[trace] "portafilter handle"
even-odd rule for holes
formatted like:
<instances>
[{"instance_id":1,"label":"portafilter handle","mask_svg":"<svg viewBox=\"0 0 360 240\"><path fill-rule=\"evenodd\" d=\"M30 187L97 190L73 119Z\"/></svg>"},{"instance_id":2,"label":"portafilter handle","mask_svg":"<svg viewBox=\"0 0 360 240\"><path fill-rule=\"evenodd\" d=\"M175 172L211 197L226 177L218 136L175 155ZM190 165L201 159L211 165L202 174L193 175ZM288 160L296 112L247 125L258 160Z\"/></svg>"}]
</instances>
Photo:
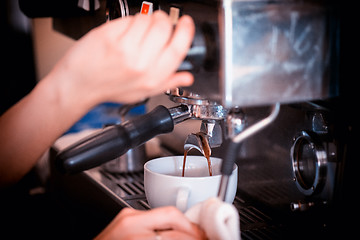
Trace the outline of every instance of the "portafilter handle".
<instances>
[{"instance_id":1,"label":"portafilter handle","mask_svg":"<svg viewBox=\"0 0 360 240\"><path fill-rule=\"evenodd\" d=\"M157 135L171 132L176 124L190 117L190 113L185 105L181 105L177 107L169 109L163 106L159 106L150 112L146 114L120 124L108 127L99 133L90 136L70 146L59 153L55 160L55 166L60 172L70 174L76 173L93 168L106 162L114 159L122 155L132 148L139 146Z\"/></svg>"}]
</instances>

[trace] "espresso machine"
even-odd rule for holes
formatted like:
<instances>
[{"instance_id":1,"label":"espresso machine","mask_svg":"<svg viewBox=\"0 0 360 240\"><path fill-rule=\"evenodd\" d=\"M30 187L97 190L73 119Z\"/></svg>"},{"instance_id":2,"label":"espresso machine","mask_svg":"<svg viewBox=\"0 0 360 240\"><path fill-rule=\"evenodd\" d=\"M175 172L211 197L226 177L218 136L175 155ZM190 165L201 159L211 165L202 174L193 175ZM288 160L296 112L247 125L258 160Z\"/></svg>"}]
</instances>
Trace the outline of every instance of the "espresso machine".
<instances>
[{"instance_id":1,"label":"espresso machine","mask_svg":"<svg viewBox=\"0 0 360 240\"><path fill-rule=\"evenodd\" d=\"M183 14L192 16L196 25L196 33L190 51L178 71L191 71L195 79L193 86L168 90L164 95L171 107L158 106L148 113L122 123L108 127L63 149L54 149L53 157L54 174L70 184L61 186L67 188L80 176L90 182L97 196L96 207L105 206L106 212L111 216L124 206L139 209L149 209L144 192L142 172L111 173L100 166L105 163L113 160L155 137L160 139L163 155L182 154L184 150L195 149L203 153L202 140L207 142L214 156L224 158L219 196L223 199L228 177L235 161L239 168L238 191L234 204L239 211L242 239L274 239L330 236L348 226L337 219L343 214L349 180L349 169L352 164L351 124L347 119L343 106L348 104L340 69L340 22L341 11L336 1L306 0L277 0L273 1L251 0L187 1L158 1L97 0L89 2L88 9L83 10L81 18L96 18L100 21L78 22L84 32L104 22L141 12L146 8L146 15L157 10L167 11L174 21ZM73 30L77 16L68 18L56 15L54 19L54 29L76 39L81 37L81 32ZM199 122L197 132L188 132L181 145L173 147L166 139L179 138L174 130L189 121Z\"/></svg>"}]
</instances>

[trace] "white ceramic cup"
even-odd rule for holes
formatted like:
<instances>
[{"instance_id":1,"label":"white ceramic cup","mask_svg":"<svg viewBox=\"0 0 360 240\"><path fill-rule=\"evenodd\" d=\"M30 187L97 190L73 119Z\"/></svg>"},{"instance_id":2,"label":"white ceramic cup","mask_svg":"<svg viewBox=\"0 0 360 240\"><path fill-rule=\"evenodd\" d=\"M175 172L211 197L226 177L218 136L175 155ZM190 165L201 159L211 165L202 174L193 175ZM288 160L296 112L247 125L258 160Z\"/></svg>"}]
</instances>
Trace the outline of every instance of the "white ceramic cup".
<instances>
[{"instance_id":1,"label":"white ceramic cup","mask_svg":"<svg viewBox=\"0 0 360 240\"><path fill-rule=\"evenodd\" d=\"M197 203L204 201L212 197L216 197L218 193L221 177L220 169L222 159L211 157L213 176L209 176L208 165L206 158L202 156L187 156L185 170L185 177L182 177L183 161L183 156L171 156L154 159L147 162L144 166L144 178L145 192L148 203L153 208L172 205L177 207L180 211L184 212L189 208ZM234 168L229 180L225 201L229 203L233 202L236 194L238 173L236 164L234 164Z\"/></svg>"}]
</instances>

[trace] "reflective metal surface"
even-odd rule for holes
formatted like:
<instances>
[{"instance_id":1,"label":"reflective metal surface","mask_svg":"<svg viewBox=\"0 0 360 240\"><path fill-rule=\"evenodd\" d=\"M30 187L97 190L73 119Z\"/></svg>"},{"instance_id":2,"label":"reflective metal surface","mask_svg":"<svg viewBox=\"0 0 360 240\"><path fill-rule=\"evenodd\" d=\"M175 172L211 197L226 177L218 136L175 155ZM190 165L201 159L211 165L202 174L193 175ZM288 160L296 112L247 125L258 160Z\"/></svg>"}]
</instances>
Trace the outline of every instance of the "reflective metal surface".
<instances>
[{"instance_id":1,"label":"reflective metal surface","mask_svg":"<svg viewBox=\"0 0 360 240\"><path fill-rule=\"evenodd\" d=\"M133 149L127 150L126 154L122 155L117 158L103 164L102 167L106 170L110 172L120 173L123 172L133 172L142 171L145 163L146 161L146 154L145 147L144 145L140 145L140 146Z\"/></svg>"},{"instance_id":2,"label":"reflective metal surface","mask_svg":"<svg viewBox=\"0 0 360 240\"><path fill-rule=\"evenodd\" d=\"M299 190L306 195L311 195L317 192L321 191L325 181L328 161L327 158L327 154L322 144L318 140L311 136L312 134L303 130L296 138L292 147L291 148L291 158L293 167L294 177L295 182Z\"/></svg>"},{"instance_id":3,"label":"reflective metal surface","mask_svg":"<svg viewBox=\"0 0 360 240\"><path fill-rule=\"evenodd\" d=\"M330 48L337 35L330 36L327 31L331 24L327 20L327 11L326 7L309 2L285 1L276 1L272 3L257 1L238 1L224 0L222 6L222 26L220 30L220 51L222 55L221 70L222 102L225 107L237 105L242 106L269 104L277 102L284 103L327 98L338 94L331 91L329 78L326 73L330 71L329 60L334 49Z\"/></svg>"}]
</instances>

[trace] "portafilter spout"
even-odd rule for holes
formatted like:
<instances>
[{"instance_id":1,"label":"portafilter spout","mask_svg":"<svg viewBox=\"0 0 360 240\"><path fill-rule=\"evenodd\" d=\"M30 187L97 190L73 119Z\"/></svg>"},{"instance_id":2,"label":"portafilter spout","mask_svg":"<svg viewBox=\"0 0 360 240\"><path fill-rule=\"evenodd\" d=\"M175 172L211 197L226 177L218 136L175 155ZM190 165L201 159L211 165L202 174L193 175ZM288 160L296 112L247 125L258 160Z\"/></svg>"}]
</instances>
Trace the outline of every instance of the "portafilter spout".
<instances>
[{"instance_id":1,"label":"portafilter spout","mask_svg":"<svg viewBox=\"0 0 360 240\"><path fill-rule=\"evenodd\" d=\"M187 137L184 144L184 151L187 152L194 148L195 149L196 149L203 154L202 155L206 156L210 156L211 154L211 149L209 145L208 136L206 136L206 134L202 132L199 132L195 134L193 133L187 136Z\"/></svg>"}]
</instances>

